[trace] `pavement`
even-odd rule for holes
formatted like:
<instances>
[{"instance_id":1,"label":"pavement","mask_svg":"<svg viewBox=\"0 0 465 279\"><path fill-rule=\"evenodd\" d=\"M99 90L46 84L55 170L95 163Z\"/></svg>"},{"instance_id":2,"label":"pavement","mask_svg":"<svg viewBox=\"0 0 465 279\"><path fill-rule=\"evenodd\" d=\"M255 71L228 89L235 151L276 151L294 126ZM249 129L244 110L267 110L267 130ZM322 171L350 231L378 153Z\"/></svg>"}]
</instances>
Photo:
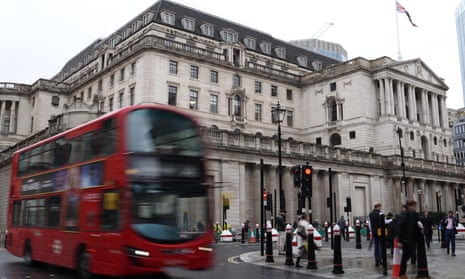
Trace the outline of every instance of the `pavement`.
<instances>
[{"instance_id":1,"label":"pavement","mask_svg":"<svg viewBox=\"0 0 465 279\"><path fill-rule=\"evenodd\" d=\"M392 262L392 258L389 249L387 253L387 275L383 275L383 268L374 266L373 250L368 249L368 242L363 241L362 245L362 249L355 249L355 241L352 240L349 242L342 241L342 261L344 274L333 274L333 252L330 248L329 242L324 242L322 248L316 252L317 270L311 270L306 268L307 264L305 259L301 259L301 265L305 266L301 268L285 265L285 255L278 255L277 250L274 250L274 263L265 263L265 256L260 256L260 251L256 251L242 254L240 258L243 262L277 269L288 270L303 274L313 275L325 278L364 278L368 279L377 278L391 278ZM427 250L427 254L428 270L430 278L453 279L461 279L465 278L465 240L456 240L456 256L454 257L446 254L446 249L441 249L440 244L436 241L431 244L431 248ZM410 278L417 278L417 272L416 267L409 262L406 275Z\"/></svg>"}]
</instances>

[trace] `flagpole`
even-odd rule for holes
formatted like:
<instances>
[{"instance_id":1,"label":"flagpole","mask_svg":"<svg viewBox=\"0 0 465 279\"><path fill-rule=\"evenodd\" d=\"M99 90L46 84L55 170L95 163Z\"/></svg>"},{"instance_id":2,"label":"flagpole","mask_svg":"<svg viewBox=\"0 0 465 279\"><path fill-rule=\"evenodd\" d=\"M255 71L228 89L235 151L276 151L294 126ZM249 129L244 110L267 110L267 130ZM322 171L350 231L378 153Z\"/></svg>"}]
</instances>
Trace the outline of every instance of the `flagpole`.
<instances>
[{"instance_id":1,"label":"flagpole","mask_svg":"<svg viewBox=\"0 0 465 279\"><path fill-rule=\"evenodd\" d=\"M400 42L399 29L398 16L397 5L397 1L396 3L396 11L395 9L396 17L396 21L397 37L398 54L398 60L402 60L402 58L400 46Z\"/></svg>"}]
</instances>

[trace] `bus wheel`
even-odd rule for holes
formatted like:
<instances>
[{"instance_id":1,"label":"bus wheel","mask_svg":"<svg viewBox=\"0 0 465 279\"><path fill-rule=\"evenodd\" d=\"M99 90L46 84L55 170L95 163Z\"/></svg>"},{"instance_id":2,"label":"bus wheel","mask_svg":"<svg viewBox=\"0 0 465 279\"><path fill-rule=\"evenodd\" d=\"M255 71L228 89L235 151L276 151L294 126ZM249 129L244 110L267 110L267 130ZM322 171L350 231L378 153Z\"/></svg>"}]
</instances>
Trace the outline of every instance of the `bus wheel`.
<instances>
[{"instance_id":1,"label":"bus wheel","mask_svg":"<svg viewBox=\"0 0 465 279\"><path fill-rule=\"evenodd\" d=\"M28 266L32 266L34 265L34 261L32 259L32 250L31 245L27 242L24 249L23 259L25 264Z\"/></svg>"},{"instance_id":2,"label":"bus wheel","mask_svg":"<svg viewBox=\"0 0 465 279\"><path fill-rule=\"evenodd\" d=\"M84 247L79 254L78 258L77 267L77 271L80 279L90 279L92 278L92 274L89 269L90 269L90 255L86 251Z\"/></svg>"}]
</instances>

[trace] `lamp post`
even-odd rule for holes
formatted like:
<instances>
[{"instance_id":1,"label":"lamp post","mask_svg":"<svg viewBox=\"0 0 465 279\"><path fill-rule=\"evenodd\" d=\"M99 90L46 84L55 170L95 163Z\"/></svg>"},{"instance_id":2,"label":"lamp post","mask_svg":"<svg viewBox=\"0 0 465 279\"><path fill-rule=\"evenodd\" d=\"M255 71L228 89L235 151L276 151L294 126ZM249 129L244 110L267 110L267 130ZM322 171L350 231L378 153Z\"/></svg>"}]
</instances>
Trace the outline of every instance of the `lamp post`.
<instances>
[{"instance_id":1,"label":"lamp post","mask_svg":"<svg viewBox=\"0 0 465 279\"><path fill-rule=\"evenodd\" d=\"M441 211L441 200L442 194L440 190L436 191L436 196L437 208L437 212L440 213Z\"/></svg>"},{"instance_id":2,"label":"lamp post","mask_svg":"<svg viewBox=\"0 0 465 279\"><path fill-rule=\"evenodd\" d=\"M455 205L455 210L457 221L459 220L459 214L458 210L459 200L458 200L459 198L458 187L455 187L454 191Z\"/></svg>"},{"instance_id":3,"label":"lamp post","mask_svg":"<svg viewBox=\"0 0 465 279\"><path fill-rule=\"evenodd\" d=\"M281 143L281 124L284 120L285 114L285 109L281 108L279 101L278 102L276 106L277 107L272 108L271 112L272 114L272 120L273 122L278 124L278 169L279 185L278 183L279 191L279 206L280 210L284 210L285 208L285 203L284 194L282 188L282 164Z\"/></svg>"},{"instance_id":4,"label":"lamp post","mask_svg":"<svg viewBox=\"0 0 465 279\"><path fill-rule=\"evenodd\" d=\"M401 158L402 175L401 182L401 192L403 188L405 191L405 197L408 198L408 194L406 182L405 172L404 155L404 151L403 149L401 140L402 136L402 130L399 126L396 131L396 132L398 135L399 143Z\"/></svg>"},{"instance_id":5,"label":"lamp post","mask_svg":"<svg viewBox=\"0 0 465 279\"><path fill-rule=\"evenodd\" d=\"M419 208L420 212L424 211L422 209L422 190L421 188L417 188L417 190L419 201Z\"/></svg>"}]
</instances>

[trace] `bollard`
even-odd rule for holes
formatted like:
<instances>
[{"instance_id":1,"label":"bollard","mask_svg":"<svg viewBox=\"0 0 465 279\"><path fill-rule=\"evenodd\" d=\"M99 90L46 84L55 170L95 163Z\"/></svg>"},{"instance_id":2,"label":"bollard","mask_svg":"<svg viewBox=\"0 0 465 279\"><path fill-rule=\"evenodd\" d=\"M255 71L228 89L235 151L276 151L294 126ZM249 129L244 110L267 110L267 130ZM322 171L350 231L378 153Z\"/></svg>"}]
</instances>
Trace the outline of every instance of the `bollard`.
<instances>
[{"instance_id":1,"label":"bollard","mask_svg":"<svg viewBox=\"0 0 465 279\"><path fill-rule=\"evenodd\" d=\"M328 222L326 222L324 223L324 227L325 241L327 242L329 241L328 232Z\"/></svg>"},{"instance_id":2,"label":"bollard","mask_svg":"<svg viewBox=\"0 0 465 279\"><path fill-rule=\"evenodd\" d=\"M257 242L260 242L260 235L259 224L256 224L255 233L255 235Z\"/></svg>"},{"instance_id":3,"label":"bollard","mask_svg":"<svg viewBox=\"0 0 465 279\"><path fill-rule=\"evenodd\" d=\"M241 244L244 244L245 242L245 226L246 225L242 224L241 233Z\"/></svg>"},{"instance_id":4,"label":"bollard","mask_svg":"<svg viewBox=\"0 0 465 279\"><path fill-rule=\"evenodd\" d=\"M347 220L345 223L345 228L344 226L346 236L345 239L345 240L349 242L350 240L349 226L349 222Z\"/></svg>"},{"instance_id":5,"label":"bollard","mask_svg":"<svg viewBox=\"0 0 465 279\"><path fill-rule=\"evenodd\" d=\"M417 240L417 277L415 278L430 278L428 270L427 262L427 258L425 246L424 235L422 232L418 237ZM417 223L420 228L423 228L423 226L419 220Z\"/></svg>"},{"instance_id":6,"label":"bollard","mask_svg":"<svg viewBox=\"0 0 465 279\"><path fill-rule=\"evenodd\" d=\"M334 238L334 251L333 264L333 268L332 273L337 274L344 274L342 262L341 240L341 232L339 227L336 223L336 225L334 225L332 229L332 233Z\"/></svg>"},{"instance_id":7,"label":"bollard","mask_svg":"<svg viewBox=\"0 0 465 279\"><path fill-rule=\"evenodd\" d=\"M368 219L366 222L366 240L369 241L370 241L370 225Z\"/></svg>"},{"instance_id":8,"label":"bollard","mask_svg":"<svg viewBox=\"0 0 465 279\"><path fill-rule=\"evenodd\" d=\"M361 234L361 226L360 221L358 218L355 223L356 242L356 249L362 249Z\"/></svg>"},{"instance_id":9,"label":"bollard","mask_svg":"<svg viewBox=\"0 0 465 279\"><path fill-rule=\"evenodd\" d=\"M272 263L274 262L273 253L272 233L272 227L270 222L268 220L267 224L266 241L266 262L268 263Z\"/></svg>"},{"instance_id":10,"label":"bollard","mask_svg":"<svg viewBox=\"0 0 465 279\"><path fill-rule=\"evenodd\" d=\"M308 260L307 269L317 269L316 261L315 256L315 252L314 235L314 229L312 225L310 223L307 228L307 232L308 250L308 256L307 254Z\"/></svg>"},{"instance_id":11,"label":"bollard","mask_svg":"<svg viewBox=\"0 0 465 279\"><path fill-rule=\"evenodd\" d=\"M292 257L292 228L290 224L287 224L285 229L286 233L286 256L285 265L294 265L294 263Z\"/></svg>"},{"instance_id":12,"label":"bollard","mask_svg":"<svg viewBox=\"0 0 465 279\"><path fill-rule=\"evenodd\" d=\"M382 261L383 271L383 275L387 275L387 263L386 244L386 227L384 213L382 212L380 212L380 226L378 234L381 248Z\"/></svg>"}]
</instances>

